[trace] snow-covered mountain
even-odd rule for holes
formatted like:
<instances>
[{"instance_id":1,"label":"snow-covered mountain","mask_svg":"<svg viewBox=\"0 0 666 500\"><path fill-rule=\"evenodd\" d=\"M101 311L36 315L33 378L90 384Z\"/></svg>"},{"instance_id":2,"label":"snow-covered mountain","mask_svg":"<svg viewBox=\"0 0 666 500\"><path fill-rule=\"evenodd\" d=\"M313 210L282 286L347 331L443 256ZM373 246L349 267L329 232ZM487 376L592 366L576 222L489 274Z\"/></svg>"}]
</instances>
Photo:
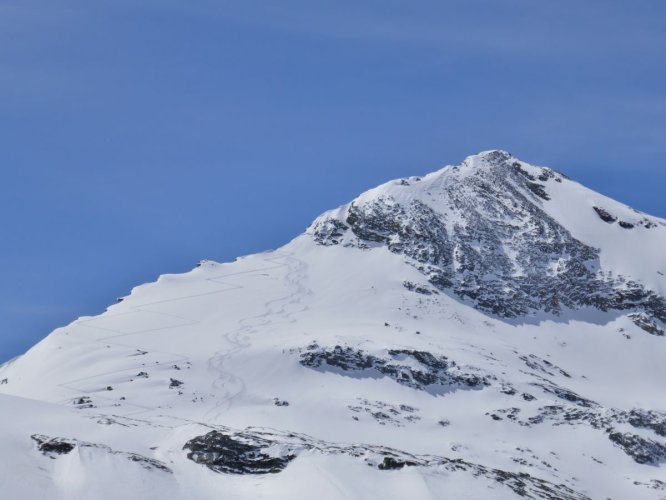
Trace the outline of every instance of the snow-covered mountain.
<instances>
[{"instance_id":1,"label":"snow-covered mountain","mask_svg":"<svg viewBox=\"0 0 666 500\"><path fill-rule=\"evenodd\" d=\"M513 498L666 498L666 256L666 223L594 192L551 169L529 165L502 151L489 151L427 175L388 182L317 218L306 232L278 250L245 257L224 265L206 260L188 274L161 276L156 282L140 286L99 316L82 318L54 332L22 356L0 367L0 485L4 499L166 499Z\"/></svg>"}]
</instances>

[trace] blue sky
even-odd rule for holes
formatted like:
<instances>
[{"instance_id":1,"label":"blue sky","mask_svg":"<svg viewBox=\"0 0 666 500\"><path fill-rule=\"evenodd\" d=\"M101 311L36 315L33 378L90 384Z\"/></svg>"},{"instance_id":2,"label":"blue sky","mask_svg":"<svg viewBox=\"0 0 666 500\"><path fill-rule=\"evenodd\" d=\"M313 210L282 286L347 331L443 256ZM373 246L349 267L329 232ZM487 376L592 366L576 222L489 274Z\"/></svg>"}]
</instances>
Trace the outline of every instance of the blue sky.
<instances>
[{"instance_id":1,"label":"blue sky","mask_svg":"<svg viewBox=\"0 0 666 500\"><path fill-rule=\"evenodd\" d=\"M597 0L325 1L192 1L160 0L66 1L0 0L0 228L0 360L19 354L54 328L83 315L98 313L133 286L156 278L160 273L188 271L199 259L231 260L236 256L279 246L303 230L315 216L390 178L422 174L484 149L505 148L528 162L552 166L590 187L650 213L666 218L664 139L666 133L666 2Z\"/></svg>"}]
</instances>

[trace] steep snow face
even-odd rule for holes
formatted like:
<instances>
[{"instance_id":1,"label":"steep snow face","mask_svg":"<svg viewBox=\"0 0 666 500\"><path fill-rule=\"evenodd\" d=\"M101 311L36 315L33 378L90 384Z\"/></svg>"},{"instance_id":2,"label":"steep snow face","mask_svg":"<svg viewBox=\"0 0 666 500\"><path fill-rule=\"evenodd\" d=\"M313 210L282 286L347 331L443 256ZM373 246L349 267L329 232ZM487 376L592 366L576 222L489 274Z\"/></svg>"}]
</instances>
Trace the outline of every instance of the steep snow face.
<instances>
[{"instance_id":1,"label":"steep snow face","mask_svg":"<svg viewBox=\"0 0 666 500\"><path fill-rule=\"evenodd\" d=\"M660 269L666 266L662 256L649 261L657 268L647 269L639 251L619 259L613 250L619 232L624 239L623 249L632 246L645 247L652 257L656 243L666 240L666 222L630 210L581 187L555 171L526 164L503 151L491 151L467 158L459 167L449 167L427 176L394 181L367 192L349 204L317 219L307 231L322 245L342 245L363 248L384 244L391 252L404 255L438 290L450 292L483 311L505 318L522 317L540 312L558 315L565 309L632 310L662 322L666 322L666 301L663 296L664 276ZM585 243L573 235L566 224L582 218L592 229ZM585 234L584 224L576 224L576 233ZM602 265L602 253L613 255ZM650 276L647 285L636 281ZM610 230L608 235L601 235L599 228ZM623 265L612 265L619 260Z\"/></svg>"},{"instance_id":2,"label":"steep snow face","mask_svg":"<svg viewBox=\"0 0 666 500\"><path fill-rule=\"evenodd\" d=\"M499 151L483 153L429 175L389 182L318 218L306 232L282 248L223 264L206 261L187 274L161 276L156 282L140 286L99 316L83 317L55 331L20 358L0 367L0 482L4 498L182 499L243 498L413 498L660 498L666 496L666 400L664 396L666 341L663 314L665 221L641 214L582 187L553 170L532 166Z\"/></svg>"}]
</instances>

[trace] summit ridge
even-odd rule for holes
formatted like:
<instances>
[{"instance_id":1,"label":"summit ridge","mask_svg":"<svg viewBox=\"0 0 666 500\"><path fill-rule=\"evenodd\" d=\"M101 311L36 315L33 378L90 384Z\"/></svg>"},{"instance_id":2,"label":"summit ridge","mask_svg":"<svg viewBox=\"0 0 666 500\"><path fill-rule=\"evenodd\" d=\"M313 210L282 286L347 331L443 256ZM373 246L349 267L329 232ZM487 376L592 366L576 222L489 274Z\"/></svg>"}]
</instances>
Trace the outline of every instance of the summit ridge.
<instances>
[{"instance_id":1,"label":"summit ridge","mask_svg":"<svg viewBox=\"0 0 666 500\"><path fill-rule=\"evenodd\" d=\"M556 209L563 204L584 205L591 193L580 190L574 182L548 168L535 167L520 161L504 151L491 151L468 157L461 167L453 167L412 182L403 179L367 193L341 208L318 219L308 230L318 244L325 245L343 245L364 249L383 244L391 252L403 255L438 290L449 293L492 315L505 318L517 318L544 312L558 316L565 310L577 310L588 307L603 310L634 310L638 313L666 323L666 301L662 294L640 284L631 278L601 265L600 248L577 239L551 212L550 204ZM645 231L664 226L664 222L644 217L636 226ZM585 208L587 219L604 226L598 206L592 205ZM582 200L571 199L581 194L586 197ZM625 229L634 223L624 222Z\"/></svg>"}]
</instances>

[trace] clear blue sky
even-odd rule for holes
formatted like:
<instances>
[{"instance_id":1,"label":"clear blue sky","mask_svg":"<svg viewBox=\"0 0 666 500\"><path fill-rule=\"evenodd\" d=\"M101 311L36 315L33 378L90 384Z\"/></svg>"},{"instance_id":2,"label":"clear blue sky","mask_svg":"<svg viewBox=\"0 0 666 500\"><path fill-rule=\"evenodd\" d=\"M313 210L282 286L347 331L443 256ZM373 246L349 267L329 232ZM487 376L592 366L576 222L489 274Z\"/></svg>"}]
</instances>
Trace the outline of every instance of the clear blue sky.
<instances>
[{"instance_id":1,"label":"clear blue sky","mask_svg":"<svg viewBox=\"0 0 666 500\"><path fill-rule=\"evenodd\" d=\"M0 0L0 278L0 360L19 354L54 328L85 314L98 313L133 286L156 278L160 273L188 271L200 259L230 260L237 256L279 246L303 230L316 215L389 178L425 173L481 150L501 147L530 162L552 166L593 188L655 215L666 217L666 156L666 1L601 0L319 1L124 0L68 1Z\"/></svg>"}]
</instances>

